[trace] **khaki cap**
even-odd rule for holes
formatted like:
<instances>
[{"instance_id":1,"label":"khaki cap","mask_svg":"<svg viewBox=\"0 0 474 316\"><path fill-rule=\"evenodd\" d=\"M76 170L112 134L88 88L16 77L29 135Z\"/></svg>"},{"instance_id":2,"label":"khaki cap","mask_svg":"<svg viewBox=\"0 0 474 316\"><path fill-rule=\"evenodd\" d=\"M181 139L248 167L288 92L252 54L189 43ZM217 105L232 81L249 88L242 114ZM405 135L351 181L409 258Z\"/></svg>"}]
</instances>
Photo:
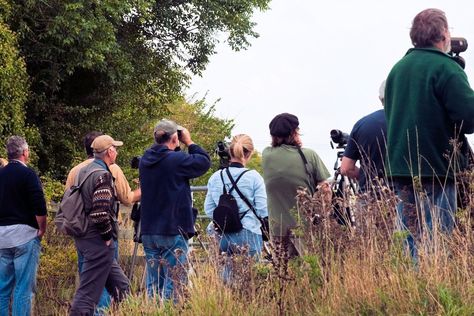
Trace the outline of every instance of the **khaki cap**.
<instances>
[{"instance_id":1,"label":"khaki cap","mask_svg":"<svg viewBox=\"0 0 474 316\"><path fill-rule=\"evenodd\" d=\"M106 150L112 146L117 147L124 145L122 141L115 141L111 136L107 135L102 135L97 137L96 137L91 146L94 152L99 153L97 152L102 152Z\"/></svg>"},{"instance_id":2,"label":"khaki cap","mask_svg":"<svg viewBox=\"0 0 474 316\"><path fill-rule=\"evenodd\" d=\"M154 133L155 135L166 134L171 135L175 133L179 130L184 130L182 129L184 128L179 125L178 125L173 121L166 119L162 119L162 120L158 122L154 129Z\"/></svg>"}]
</instances>

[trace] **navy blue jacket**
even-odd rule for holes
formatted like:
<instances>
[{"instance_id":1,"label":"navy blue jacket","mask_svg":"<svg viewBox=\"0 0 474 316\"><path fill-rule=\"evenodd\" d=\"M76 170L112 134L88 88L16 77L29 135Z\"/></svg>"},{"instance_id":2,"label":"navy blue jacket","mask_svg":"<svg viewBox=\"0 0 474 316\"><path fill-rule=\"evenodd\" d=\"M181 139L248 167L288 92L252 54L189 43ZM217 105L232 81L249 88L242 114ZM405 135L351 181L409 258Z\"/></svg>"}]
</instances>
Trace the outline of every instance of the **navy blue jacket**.
<instances>
[{"instance_id":1,"label":"navy blue jacket","mask_svg":"<svg viewBox=\"0 0 474 316\"><path fill-rule=\"evenodd\" d=\"M46 204L41 184L39 179L35 172L31 169L18 162L13 160L6 166L0 170L0 226L5 226L17 224L25 224L38 229L37 221L35 216L43 216L47 214Z\"/></svg>"},{"instance_id":2,"label":"navy blue jacket","mask_svg":"<svg viewBox=\"0 0 474 316\"><path fill-rule=\"evenodd\" d=\"M189 180L203 175L210 167L210 157L200 146L194 144L189 146L188 153L170 150L167 146L156 144L150 148L146 150L140 161L139 168L140 184L142 193L141 202L141 231L143 235L163 235L194 234L194 218Z\"/></svg>"},{"instance_id":3,"label":"navy blue jacket","mask_svg":"<svg viewBox=\"0 0 474 316\"><path fill-rule=\"evenodd\" d=\"M386 152L386 133L387 127L384 110L380 109L360 119L354 126L351 132L350 139L344 153L344 156L352 159L361 161L361 168L358 179L361 191L364 192L368 189L367 184L376 177L380 179L384 179L385 175L384 161Z\"/></svg>"}]
</instances>

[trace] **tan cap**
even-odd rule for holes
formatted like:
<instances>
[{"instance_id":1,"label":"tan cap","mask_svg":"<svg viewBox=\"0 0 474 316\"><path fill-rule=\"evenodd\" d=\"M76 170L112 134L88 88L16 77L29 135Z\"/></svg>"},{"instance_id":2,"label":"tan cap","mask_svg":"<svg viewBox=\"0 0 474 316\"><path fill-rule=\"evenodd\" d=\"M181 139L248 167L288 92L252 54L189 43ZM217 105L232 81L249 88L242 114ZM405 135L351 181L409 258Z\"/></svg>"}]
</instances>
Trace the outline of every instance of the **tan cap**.
<instances>
[{"instance_id":1,"label":"tan cap","mask_svg":"<svg viewBox=\"0 0 474 316\"><path fill-rule=\"evenodd\" d=\"M112 146L118 147L123 145L123 141L115 141L111 136L107 135L103 135L96 137L91 145L92 150L97 153L102 152L106 150Z\"/></svg>"}]
</instances>

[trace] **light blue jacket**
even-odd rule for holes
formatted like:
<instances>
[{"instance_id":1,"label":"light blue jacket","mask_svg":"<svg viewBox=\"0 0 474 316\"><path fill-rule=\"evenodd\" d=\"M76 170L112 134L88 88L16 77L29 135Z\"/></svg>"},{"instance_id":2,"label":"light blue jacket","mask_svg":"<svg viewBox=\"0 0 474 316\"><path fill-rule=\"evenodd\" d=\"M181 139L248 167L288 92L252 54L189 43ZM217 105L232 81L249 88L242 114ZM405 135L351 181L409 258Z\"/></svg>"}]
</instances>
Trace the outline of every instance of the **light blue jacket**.
<instances>
[{"instance_id":1,"label":"light blue jacket","mask_svg":"<svg viewBox=\"0 0 474 316\"><path fill-rule=\"evenodd\" d=\"M237 184L238 188L254 207L259 217L263 218L268 216L266 191L263 178L256 170L250 170L244 174ZM221 170L218 170L210 177L207 186L208 190L205 201L204 208L206 214L212 219L214 209L217 207L219 199L223 192L223 186L220 174ZM235 198L239 207L239 212L242 214L248 211L241 221L244 228L256 234L261 235L260 222L234 189L231 193ZM229 167L230 172L235 182L241 173L248 169L236 167ZM223 170L223 177L227 192L229 191L232 186L231 182L225 170Z\"/></svg>"}]
</instances>

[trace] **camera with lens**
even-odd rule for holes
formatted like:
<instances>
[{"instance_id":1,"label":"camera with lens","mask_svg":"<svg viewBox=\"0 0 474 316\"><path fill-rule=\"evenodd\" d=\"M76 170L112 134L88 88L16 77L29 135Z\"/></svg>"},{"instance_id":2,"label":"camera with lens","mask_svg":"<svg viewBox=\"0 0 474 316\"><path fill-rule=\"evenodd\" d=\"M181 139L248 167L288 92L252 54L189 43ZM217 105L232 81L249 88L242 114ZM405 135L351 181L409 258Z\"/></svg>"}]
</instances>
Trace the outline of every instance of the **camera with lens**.
<instances>
[{"instance_id":1,"label":"camera with lens","mask_svg":"<svg viewBox=\"0 0 474 316\"><path fill-rule=\"evenodd\" d=\"M230 157L228 144L226 142L222 141L218 141L216 145L216 149L215 151L219 157L219 168L222 169L227 168L229 165Z\"/></svg>"},{"instance_id":2,"label":"camera with lens","mask_svg":"<svg viewBox=\"0 0 474 316\"><path fill-rule=\"evenodd\" d=\"M349 134L345 133L340 130L336 129L334 129L330 131L330 136L332 141L331 143L331 147L334 148L333 143L337 144L337 147L335 148L345 148L348 142L350 137Z\"/></svg>"},{"instance_id":3,"label":"camera with lens","mask_svg":"<svg viewBox=\"0 0 474 316\"><path fill-rule=\"evenodd\" d=\"M140 162L141 156L134 156L130 161L130 167L133 169L137 169L139 168L139 164Z\"/></svg>"},{"instance_id":4,"label":"camera with lens","mask_svg":"<svg viewBox=\"0 0 474 316\"><path fill-rule=\"evenodd\" d=\"M451 40L451 49L448 53L464 70L465 66L465 62L464 58L459 55L462 52L466 51L468 47L468 44L466 39L461 37L452 37Z\"/></svg>"}]
</instances>

